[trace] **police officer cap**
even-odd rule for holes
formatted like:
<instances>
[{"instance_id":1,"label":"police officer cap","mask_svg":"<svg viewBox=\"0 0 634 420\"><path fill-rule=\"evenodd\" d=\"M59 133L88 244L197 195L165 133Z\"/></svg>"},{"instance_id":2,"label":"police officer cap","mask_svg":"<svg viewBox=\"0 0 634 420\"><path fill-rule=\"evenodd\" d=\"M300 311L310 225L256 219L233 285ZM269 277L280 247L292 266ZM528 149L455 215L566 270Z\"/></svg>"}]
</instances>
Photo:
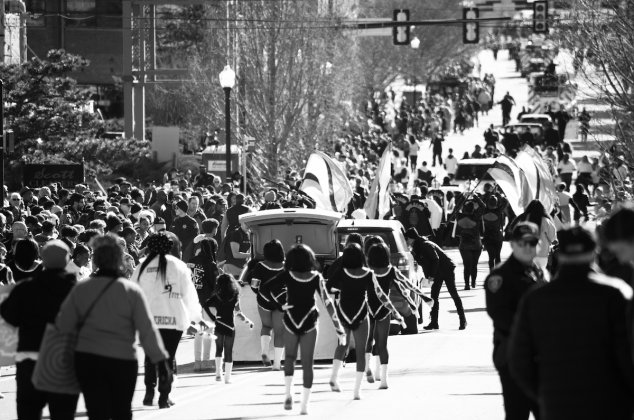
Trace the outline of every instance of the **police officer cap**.
<instances>
[{"instance_id":1,"label":"police officer cap","mask_svg":"<svg viewBox=\"0 0 634 420\"><path fill-rule=\"evenodd\" d=\"M577 226L558 232L559 246L559 254L558 261L562 264L588 264L593 262L594 258L594 253L596 246L595 240L589 231L581 227Z\"/></svg>"},{"instance_id":2,"label":"police officer cap","mask_svg":"<svg viewBox=\"0 0 634 420\"><path fill-rule=\"evenodd\" d=\"M511 236L511 241L534 241L539 240L539 229L535 223L529 222L521 222L516 225L513 230Z\"/></svg>"}]
</instances>

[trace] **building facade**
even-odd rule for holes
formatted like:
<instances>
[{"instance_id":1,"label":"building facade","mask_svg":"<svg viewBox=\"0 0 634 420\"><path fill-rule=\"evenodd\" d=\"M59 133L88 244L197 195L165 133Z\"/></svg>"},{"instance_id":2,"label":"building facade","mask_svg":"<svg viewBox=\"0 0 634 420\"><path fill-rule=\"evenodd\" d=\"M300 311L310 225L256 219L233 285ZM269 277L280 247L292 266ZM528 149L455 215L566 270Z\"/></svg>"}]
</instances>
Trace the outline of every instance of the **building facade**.
<instances>
[{"instance_id":1,"label":"building facade","mask_svg":"<svg viewBox=\"0 0 634 420\"><path fill-rule=\"evenodd\" d=\"M77 54L90 60L90 66L82 72L74 75L81 84L102 86L113 85L122 72L122 0L25 0L27 15L27 37L29 57L35 56L43 58L50 49L63 49L70 53Z\"/></svg>"}]
</instances>

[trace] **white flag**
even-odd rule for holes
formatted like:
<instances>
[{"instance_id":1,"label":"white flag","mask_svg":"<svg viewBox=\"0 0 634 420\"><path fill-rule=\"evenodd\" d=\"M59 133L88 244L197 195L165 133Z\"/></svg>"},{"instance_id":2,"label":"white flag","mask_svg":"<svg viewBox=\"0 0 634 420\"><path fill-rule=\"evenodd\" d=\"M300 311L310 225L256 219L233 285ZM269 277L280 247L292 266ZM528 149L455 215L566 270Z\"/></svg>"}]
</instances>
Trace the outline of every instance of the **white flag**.
<instances>
[{"instance_id":1,"label":"white flag","mask_svg":"<svg viewBox=\"0 0 634 420\"><path fill-rule=\"evenodd\" d=\"M390 200L389 185L391 178L391 165L392 145L390 142L383 153L373 181L371 187L369 194L364 206L365 211L369 219L382 219L390 210Z\"/></svg>"},{"instance_id":2,"label":"white flag","mask_svg":"<svg viewBox=\"0 0 634 420\"><path fill-rule=\"evenodd\" d=\"M304 173L304 177L300 189L316 201L316 208L346 213L349 201L353 198L353 191L344 172L339 165L324 153L317 151L310 155Z\"/></svg>"}]
</instances>

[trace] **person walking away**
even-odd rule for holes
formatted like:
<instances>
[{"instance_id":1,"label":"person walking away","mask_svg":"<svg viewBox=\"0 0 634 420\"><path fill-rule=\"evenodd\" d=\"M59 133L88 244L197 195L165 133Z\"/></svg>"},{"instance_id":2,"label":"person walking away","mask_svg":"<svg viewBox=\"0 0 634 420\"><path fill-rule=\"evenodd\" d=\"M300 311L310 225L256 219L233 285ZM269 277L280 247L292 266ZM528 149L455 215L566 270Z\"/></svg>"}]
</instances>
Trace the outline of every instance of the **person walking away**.
<instances>
[{"instance_id":1,"label":"person walking away","mask_svg":"<svg viewBox=\"0 0 634 420\"><path fill-rule=\"evenodd\" d=\"M631 420L634 413L634 367L631 359L627 318L632 297L632 288L620 279L606 276L595 271L593 267L596 244L591 234L582 227L574 227L559 233L560 243L558 260L560 268L550 284L527 292L520 302L509 342L509 368L513 379L529 399L538 402L541 418L548 420L569 419L588 420L601 418L619 420Z\"/></svg>"},{"instance_id":2,"label":"person walking away","mask_svg":"<svg viewBox=\"0 0 634 420\"><path fill-rule=\"evenodd\" d=\"M537 246L537 252L535 261L544 271L546 268L551 245L556 239L556 228L552 219L547 213L542 203L538 200L533 200L527 205L525 212L516 217L508 228L512 231L518 223L526 221L531 222L538 226L539 236L539 242Z\"/></svg>"},{"instance_id":3,"label":"person walking away","mask_svg":"<svg viewBox=\"0 0 634 420\"><path fill-rule=\"evenodd\" d=\"M453 154L453 149L449 148L448 152L449 152L448 156L445 159L444 167L447 172L448 175L451 180L455 179L457 171L458 164L458 160Z\"/></svg>"},{"instance_id":4,"label":"person walking away","mask_svg":"<svg viewBox=\"0 0 634 420\"><path fill-rule=\"evenodd\" d=\"M432 142L433 157L432 158L432 167L436 167L436 159L438 160L438 164L441 165L443 164L442 157L442 142L444 142L444 138L442 134L438 133L433 137Z\"/></svg>"},{"instance_id":5,"label":"person walking away","mask_svg":"<svg viewBox=\"0 0 634 420\"><path fill-rule=\"evenodd\" d=\"M373 272L367 268L365 256L360 245L350 244L344 250L342 258L343 272L341 276L332 280L329 292L336 293L339 297L335 300L338 317L343 325L346 335L346 344L340 344L335 351L330 382L331 391L342 392L338 380L338 375L349 346L350 338L354 334L356 358L356 374L353 398L358 401L361 397L360 390L363 377L366 370L365 348L369 335L368 304L368 295L374 293L379 300L400 323L405 324L403 319L381 288Z\"/></svg>"},{"instance_id":6,"label":"person walking away","mask_svg":"<svg viewBox=\"0 0 634 420\"><path fill-rule=\"evenodd\" d=\"M203 222L203 227L207 227L209 231L208 236L199 235L194 241L196 245L193 258L186 264L192 273L192 280L198 296L198 301L201 306L209 299L214 291L219 272L216 262L217 243L213 238L215 232L214 228L218 226L217 221L213 219L208 219ZM211 353L212 341L214 337L213 329L206 329L202 328L194 336L194 371L197 372L203 370L211 369ZM212 319L204 312L202 312L203 320L211 323Z\"/></svg>"},{"instance_id":7,"label":"person walking away","mask_svg":"<svg viewBox=\"0 0 634 420\"><path fill-rule=\"evenodd\" d=\"M485 281L485 292L487 312L493 322L494 331L493 340L493 362L500 378L506 416L506 420L528 420L531 411L539 419L537 406L519 387L510 374L507 355L509 338L513 328L513 321L521 298L533 287L545 283L542 269L535 263L536 249L539 239L539 230L536 224L529 222L520 222L513 229L510 240L511 244L512 254L505 262L493 269Z\"/></svg>"},{"instance_id":8,"label":"person walking away","mask_svg":"<svg viewBox=\"0 0 634 420\"><path fill-rule=\"evenodd\" d=\"M576 206L574 213L574 221L578 224L580 220L582 215L587 222L589 216L588 209L590 205L590 201L583 184L577 184L575 193L573 194L572 199Z\"/></svg>"},{"instance_id":9,"label":"person walking away","mask_svg":"<svg viewBox=\"0 0 634 420\"><path fill-rule=\"evenodd\" d=\"M581 159L577 166L578 175L577 176L576 182L582 184L585 188L586 191L589 191L589 186L593 184L593 179L592 175L593 171L593 167L587 155L584 155Z\"/></svg>"},{"instance_id":10,"label":"person walking away","mask_svg":"<svg viewBox=\"0 0 634 420\"><path fill-rule=\"evenodd\" d=\"M584 107L578 117L578 120L580 124L579 130L581 137L581 142L586 142L589 131L591 116L586 110L586 108Z\"/></svg>"},{"instance_id":11,"label":"person walking away","mask_svg":"<svg viewBox=\"0 0 634 420\"><path fill-rule=\"evenodd\" d=\"M313 380L313 360L318 331L318 323L319 313L316 307L315 295L319 294L333 322L338 339L339 344L343 345L346 341L346 334L337 316L333 303L326 290L325 280L317 270L318 265L313 251L305 245L299 244L294 246L287 252L284 271L266 284L272 290L279 289L286 286L287 290L286 302L283 306L284 314L283 322L286 329L284 336L285 346L284 376L285 386L285 393L284 410L293 410L293 398L292 389L295 364L297 358L298 346L301 350L301 354L303 377L303 387L300 414L308 414L308 406Z\"/></svg>"},{"instance_id":12,"label":"person walking away","mask_svg":"<svg viewBox=\"0 0 634 420\"><path fill-rule=\"evenodd\" d=\"M189 328L193 321L206 327L201 315L202 309L198 301L198 297L191 276L191 272L185 263L179 259L181 252L180 244L174 234L170 236L166 233L159 233L150 237L148 241L148 256L133 272L131 279L140 285L149 303L151 311L166 349L169 355L169 365L171 369L175 369L175 355L183 332ZM152 406L157 380L157 367L149 356L145 358L145 369L144 382L147 389L142 403L147 406ZM158 402L159 408L170 408L174 403L168 398L171 391L171 384L160 382L162 377L159 377L159 397Z\"/></svg>"},{"instance_id":13,"label":"person walking away","mask_svg":"<svg viewBox=\"0 0 634 420\"><path fill-rule=\"evenodd\" d=\"M235 336L235 331L234 316L238 317L252 329L254 323L246 317L241 311L239 299L239 286L234 277L230 274L223 274L218 277L213 295L205 304L206 308L215 308L216 314L209 314L216 324L216 351L215 355L216 369L216 381L221 382L223 372L222 363L224 352L224 379L226 384L231 383L231 378L233 363L233 347Z\"/></svg>"},{"instance_id":14,"label":"person walking away","mask_svg":"<svg viewBox=\"0 0 634 420\"><path fill-rule=\"evenodd\" d=\"M149 306L141 289L136 283L122 278L120 271L124 250L114 237L107 235L93 238L93 265L96 271L90 278L77 284L62 305L55 325L61 332L70 333L77 331L77 325L83 321L83 326L78 335L75 357L76 372L87 410L89 420L115 419L132 419L131 405L138 373L136 339L137 333L145 353L159 368L162 384L171 383L172 377L167 364L167 353L149 310ZM90 316L84 320L84 315L94 303Z\"/></svg>"},{"instance_id":15,"label":"person walking away","mask_svg":"<svg viewBox=\"0 0 634 420\"><path fill-rule=\"evenodd\" d=\"M443 283L446 283L448 291L454 302L459 319L460 324L458 329L465 330L467 323L463 306L455 284L455 264L442 248L430 241L425 237L421 237L415 228L411 228L406 231L405 236L410 247L415 260L423 269L424 273L432 283L431 298L436 302L432 309L430 316L431 319L429 325L423 327L427 330L432 330L439 329L438 319L439 305L439 294Z\"/></svg>"},{"instance_id":16,"label":"person walking away","mask_svg":"<svg viewBox=\"0 0 634 420\"><path fill-rule=\"evenodd\" d=\"M505 126L510 122L512 109L516 104L514 99L508 91L503 99L497 103L501 105L502 111L502 125Z\"/></svg>"},{"instance_id":17,"label":"person walking away","mask_svg":"<svg viewBox=\"0 0 634 420\"><path fill-rule=\"evenodd\" d=\"M482 252L481 232L482 226L482 220L480 216L475 213L474 201L467 201L462 208L462 213L459 214L455 222L455 235L459 236L460 240L459 245L459 250L463 261L464 271L465 290L469 290L476 287L477 268L479 259Z\"/></svg>"},{"instance_id":18,"label":"person walking away","mask_svg":"<svg viewBox=\"0 0 634 420\"><path fill-rule=\"evenodd\" d=\"M410 147L409 150L409 157L411 170L413 171L416 169L418 160L419 146L418 142L414 136L410 135L409 138Z\"/></svg>"},{"instance_id":19,"label":"person walking away","mask_svg":"<svg viewBox=\"0 0 634 420\"><path fill-rule=\"evenodd\" d=\"M70 249L60 240L53 240L45 244L41 251L44 269L33 276L18 283L0 306L0 314L8 324L18 328L18 341L16 359L16 377L17 389L16 394L17 414L18 420L42 419L42 409L48 404L51 420L73 419L79 395L46 392L38 390L31 381L47 324L54 322L62 304L76 283L75 276L64 269L69 260Z\"/></svg>"},{"instance_id":20,"label":"person walking away","mask_svg":"<svg viewBox=\"0 0 634 420\"><path fill-rule=\"evenodd\" d=\"M561 180L565 183L566 187L566 191L570 191L570 187L572 182L573 175L577 168L574 160L570 159L570 155L567 153L563 153L562 159L559 163L557 167Z\"/></svg>"},{"instance_id":21,"label":"person walking away","mask_svg":"<svg viewBox=\"0 0 634 420\"><path fill-rule=\"evenodd\" d=\"M572 219L571 214L571 205L577 214L578 210L571 194L566 191L566 183L562 183L557 186L557 196L559 204L560 215L560 219L563 226L569 227L571 223Z\"/></svg>"},{"instance_id":22,"label":"person walking away","mask_svg":"<svg viewBox=\"0 0 634 420\"><path fill-rule=\"evenodd\" d=\"M376 372L376 379L381 381L379 389L388 389L387 381L389 356L387 344L389 334L391 313L374 291L368 294L368 307L370 318L369 335L366 348L366 377L371 384L375 379L370 368L371 355L376 352L380 368ZM408 292L414 293L422 297L427 304L433 307L435 302L426 296L423 291L415 287L401 273L398 269L390 264L390 253L386 244L382 241L370 247L367 253L368 266L374 273L383 293L389 297L392 286L397 289L415 314L417 310L416 305ZM373 352L373 342L375 344Z\"/></svg>"},{"instance_id":23,"label":"person walking away","mask_svg":"<svg viewBox=\"0 0 634 420\"><path fill-rule=\"evenodd\" d=\"M284 287L276 290L271 290L268 284L273 278L282 272L285 258L283 246L279 240L272 240L264 245L263 250L264 261L257 263L252 269L248 269L241 281L250 285L257 297L258 309L262 325L260 333L262 362L266 366L271 366L269 355L271 335L273 329L274 347L274 355L273 370L281 370L281 360L284 348L284 331L282 309L281 303L285 301L286 291Z\"/></svg>"},{"instance_id":24,"label":"person walking away","mask_svg":"<svg viewBox=\"0 0 634 420\"><path fill-rule=\"evenodd\" d=\"M489 269L492 270L494 266L501 262L501 253L504 237L503 233L505 220L506 219L503 208L494 194L487 198L486 206L482 214L483 236L482 242L488 254L488 261Z\"/></svg>"},{"instance_id":25,"label":"person walking away","mask_svg":"<svg viewBox=\"0 0 634 420\"><path fill-rule=\"evenodd\" d=\"M554 114L557 123L560 142L563 142L565 139L565 134L567 125L571 118L569 114L565 109L564 105L560 105L560 109L556 112Z\"/></svg>"}]
</instances>

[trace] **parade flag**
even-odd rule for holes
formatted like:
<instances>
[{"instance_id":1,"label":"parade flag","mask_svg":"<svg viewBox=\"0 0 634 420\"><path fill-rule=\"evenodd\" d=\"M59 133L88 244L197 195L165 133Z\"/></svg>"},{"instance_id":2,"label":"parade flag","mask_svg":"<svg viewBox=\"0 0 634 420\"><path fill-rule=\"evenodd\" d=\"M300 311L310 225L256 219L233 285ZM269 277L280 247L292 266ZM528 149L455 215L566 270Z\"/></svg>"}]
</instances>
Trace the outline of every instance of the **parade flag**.
<instances>
[{"instance_id":1,"label":"parade flag","mask_svg":"<svg viewBox=\"0 0 634 420\"><path fill-rule=\"evenodd\" d=\"M346 212L348 203L353 198L353 192L346 175L339 165L324 153L318 151L311 154L307 162L302 183L299 189L315 200L316 204L316 208L341 212Z\"/></svg>"},{"instance_id":2,"label":"parade flag","mask_svg":"<svg viewBox=\"0 0 634 420\"><path fill-rule=\"evenodd\" d=\"M537 180L537 192L534 197L542 202L547 212L550 213L555 205L556 197L556 192L554 179L548 167L548 165L537 151L526 144L520 151L518 155L522 154L530 156L532 162L538 177ZM520 164L522 168L526 168L525 164Z\"/></svg>"},{"instance_id":3,"label":"parade flag","mask_svg":"<svg viewBox=\"0 0 634 420\"><path fill-rule=\"evenodd\" d=\"M391 165L392 145L390 142L384 151L380 161L367 199L364 206L365 212L370 219L382 219L385 215L389 213L391 206L389 190L389 185L391 178Z\"/></svg>"},{"instance_id":4,"label":"parade flag","mask_svg":"<svg viewBox=\"0 0 634 420\"><path fill-rule=\"evenodd\" d=\"M493 167L487 171L504 192L513 210L516 214L521 214L531 200L531 190L526 176L523 170L509 157L505 155L500 155L496 160Z\"/></svg>"}]
</instances>

